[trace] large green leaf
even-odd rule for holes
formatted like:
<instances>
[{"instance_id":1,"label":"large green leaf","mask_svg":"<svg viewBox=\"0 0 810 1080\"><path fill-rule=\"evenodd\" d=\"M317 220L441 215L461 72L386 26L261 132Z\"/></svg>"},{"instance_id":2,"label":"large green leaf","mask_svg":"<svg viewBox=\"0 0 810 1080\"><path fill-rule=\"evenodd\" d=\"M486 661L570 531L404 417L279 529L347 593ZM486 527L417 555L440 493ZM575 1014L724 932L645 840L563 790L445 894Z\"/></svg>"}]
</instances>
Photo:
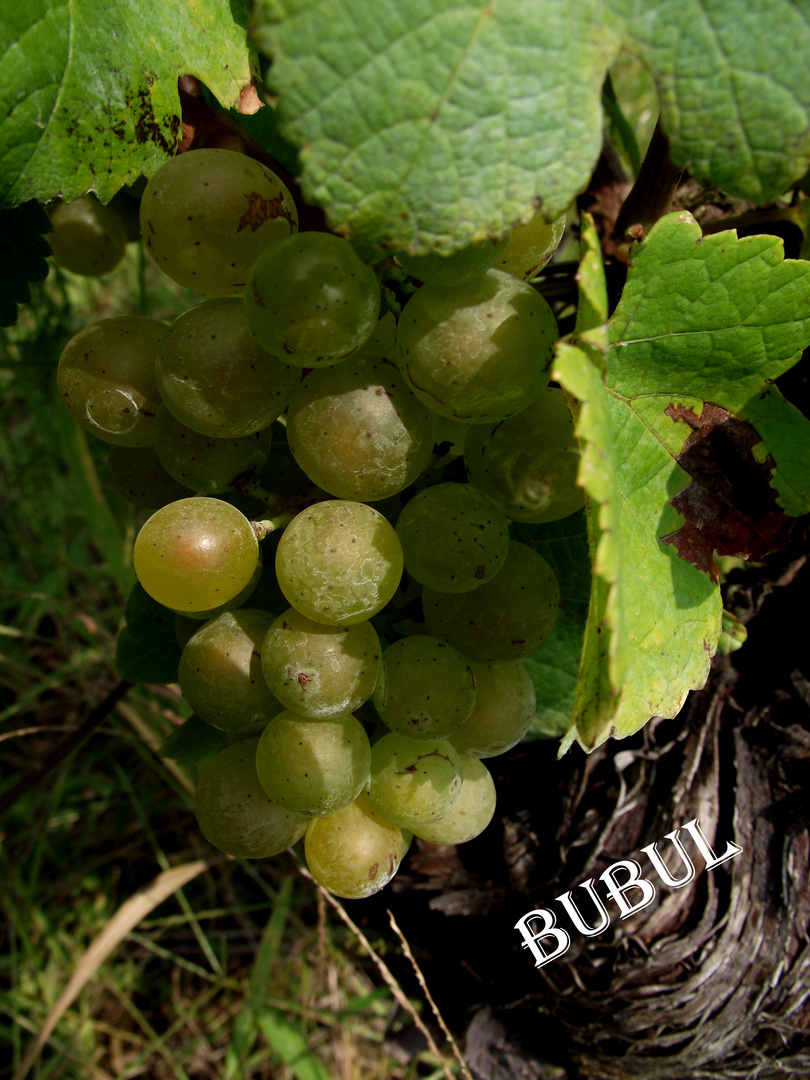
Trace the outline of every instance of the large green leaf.
<instances>
[{"instance_id":1,"label":"large green leaf","mask_svg":"<svg viewBox=\"0 0 810 1080\"><path fill-rule=\"evenodd\" d=\"M0 19L0 206L10 206L35 198L46 203L59 195L68 201L92 189L105 202L125 183L153 172L176 148L181 127L177 77L189 73L203 80L223 105L235 106L250 78L246 0L37 0L1 0Z\"/></svg>"},{"instance_id":2,"label":"large green leaf","mask_svg":"<svg viewBox=\"0 0 810 1080\"><path fill-rule=\"evenodd\" d=\"M560 345L554 375L581 404L578 432L583 443L582 479L594 505L595 569L574 717L564 747L576 739L588 750L614 735L621 738L639 729L652 715L675 716L689 690L703 685L721 630L720 590L711 576L661 539L677 532L684 520L669 502L691 482L677 460L691 431L681 416L701 417L708 401L747 421L759 420L759 403L767 399L771 434L768 447L778 473L783 459L790 463L808 428L803 418L767 385L794 364L810 341L810 263L783 261L781 241L767 235L738 239L733 231L704 237L691 215L675 213L661 220L636 252L621 301L608 326L608 347L603 362L592 347L594 329L583 335L582 347Z\"/></svg>"},{"instance_id":3,"label":"large green leaf","mask_svg":"<svg viewBox=\"0 0 810 1080\"><path fill-rule=\"evenodd\" d=\"M281 133L302 147L304 193L326 208L332 228L388 249L454 249L528 219L539 199L547 216L559 214L586 184L601 148L603 118L600 97L606 69L623 43L650 66L661 95L663 121L676 163L736 194L762 202L777 196L806 171L810 156L810 18L809 0L658 0L428 0L258 0L256 41L275 59L271 77L280 95L279 118Z\"/></svg>"}]
</instances>

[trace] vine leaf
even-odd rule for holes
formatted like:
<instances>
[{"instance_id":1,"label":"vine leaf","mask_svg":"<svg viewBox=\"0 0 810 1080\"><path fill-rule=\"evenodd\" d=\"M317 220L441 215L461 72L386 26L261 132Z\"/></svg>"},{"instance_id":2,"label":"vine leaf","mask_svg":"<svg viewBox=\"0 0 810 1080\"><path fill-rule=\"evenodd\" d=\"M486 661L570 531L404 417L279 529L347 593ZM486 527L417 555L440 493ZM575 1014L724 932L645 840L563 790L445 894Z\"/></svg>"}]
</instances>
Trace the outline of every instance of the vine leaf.
<instances>
[{"instance_id":1,"label":"vine leaf","mask_svg":"<svg viewBox=\"0 0 810 1080\"><path fill-rule=\"evenodd\" d=\"M795 363L810 340L810 263L784 261L780 240L765 235L738 239L733 231L704 237L690 214L677 213L661 218L635 253L621 300L607 327L603 350L594 347L600 335L591 318L576 342L560 344L553 375L580 404L577 431L584 449L580 477L588 494L595 561L590 603L572 723L562 743L563 752L575 739L588 751L612 736L627 737L656 715L675 716L689 691L703 684L721 632L721 593L710 572L713 552L723 528L730 531L729 545L750 555L779 544L787 527L785 499L775 480L807 434L807 422L768 385ZM748 423L758 415L768 415L771 429L767 447ZM793 506L810 497L799 476L791 497ZM596 245L591 226L585 226L586 260L592 261ZM709 516L708 535L699 541L699 515ZM679 556L675 543L707 569ZM685 466L704 482L696 486Z\"/></svg>"},{"instance_id":2,"label":"vine leaf","mask_svg":"<svg viewBox=\"0 0 810 1080\"><path fill-rule=\"evenodd\" d=\"M176 681L181 650L177 640L174 614L152 599L139 583L135 583L129 595L125 611L125 624L117 636L115 664L120 677L134 683L171 683Z\"/></svg>"},{"instance_id":3,"label":"vine leaf","mask_svg":"<svg viewBox=\"0 0 810 1080\"><path fill-rule=\"evenodd\" d=\"M28 0L4 6L0 27L0 206L12 206L34 198L44 203L58 196L68 200L94 190L103 202L142 173L150 175L175 151L181 129L177 77L189 73L201 79L223 105L236 107L251 75L246 33L248 7L244 0L78 0Z\"/></svg>"},{"instance_id":4,"label":"vine leaf","mask_svg":"<svg viewBox=\"0 0 810 1080\"><path fill-rule=\"evenodd\" d=\"M430 249L449 251L507 231L530 217L539 201L548 219L560 214L586 185L602 146L602 91L607 70L623 45L648 65L659 89L663 123L674 163L732 193L759 203L776 198L806 172L810 157L810 12L806 3L782 0L732 7L718 0L663 0L642 4L624 0L418 0L403 5L396 0L258 0L255 42L274 59L270 77L279 97L278 125L283 136L302 148L303 188L307 199L325 207L332 228L372 247L416 253Z\"/></svg>"}]
</instances>

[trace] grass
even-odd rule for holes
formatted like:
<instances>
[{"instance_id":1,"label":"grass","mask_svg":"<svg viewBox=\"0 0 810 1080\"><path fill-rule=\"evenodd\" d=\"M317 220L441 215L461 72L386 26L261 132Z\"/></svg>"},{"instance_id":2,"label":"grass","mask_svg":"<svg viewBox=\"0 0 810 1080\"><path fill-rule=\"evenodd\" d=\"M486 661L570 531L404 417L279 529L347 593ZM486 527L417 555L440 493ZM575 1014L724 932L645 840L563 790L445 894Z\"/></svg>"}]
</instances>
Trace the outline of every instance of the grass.
<instances>
[{"instance_id":1,"label":"grass","mask_svg":"<svg viewBox=\"0 0 810 1080\"><path fill-rule=\"evenodd\" d=\"M254 865L213 853L195 827L188 774L156 756L155 749L186 713L176 687L134 687L81 745L63 757L0 816L0 1061L0 1077L75 1080L146 1077L155 1080L278 1078L285 1080L405 1080L451 1074L443 1062L427 1054L402 1065L386 1051L392 995L347 927L336 919L289 854ZM53 376L63 344L88 320L116 313L142 313L169 321L195 298L167 282L133 250L119 269L99 283L52 272L14 328L0 336L0 656L0 797L75 730L118 683L113 664L115 637L132 577L130 551L139 518L112 490L105 476L105 447L79 430L56 398ZM37 1045L30 1069L26 1056Z\"/></svg>"}]
</instances>

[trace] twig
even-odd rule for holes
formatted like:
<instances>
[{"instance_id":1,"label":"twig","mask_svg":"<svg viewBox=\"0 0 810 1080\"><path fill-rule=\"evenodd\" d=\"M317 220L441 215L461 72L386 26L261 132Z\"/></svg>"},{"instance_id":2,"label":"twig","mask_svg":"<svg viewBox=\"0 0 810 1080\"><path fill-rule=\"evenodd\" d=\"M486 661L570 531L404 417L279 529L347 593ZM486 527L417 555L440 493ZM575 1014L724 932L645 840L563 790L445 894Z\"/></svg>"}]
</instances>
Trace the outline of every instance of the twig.
<instances>
[{"instance_id":1,"label":"twig","mask_svg":"<svg viewBox=\"0 0 810 1080\"><path fill-rule=\"evenodd\" d=\"M399 1004L411 1017L417 1027L425 1037L431 1051L441 1064L446 1080L454 1080L453 1075L450 1071L429 1030L420 1017L390 970L375 950L362 931L354 922L337 899L317 882L294 851L288 852L297 862L300 873L314 884L322 896L334 909L341 919L356 937L378 969L383 979L388 985Z\"/></svg>"},{"instance_id":2,"label":"twig","mask_svg":"<svg viewBox=\"0 0 810 1080\"><path fill-rule=\"evenodd\" d=\"M405 955L411 964L420 986L440 1026L451 1046L465 1080L474 1080L453 1036L446 1024L429 990L421 970L413 955L407 940L399 927L391 910L386 908L391 927L399 938Z\"/></svg>"},{"instance_id":3,"label":"twig","mask_svg":"<svg viewBox=\"0 0 810 1080\"><path fill-rule=\"evenodd\" d=\"M133 684L122 679L100 704L91 711L83 723L73 730L71 734L54 748L45 758L26 773L9 789L0 798L0 815L6 812L19 798L36 785L90 735L106 718L127 693Z\"/></svg>"}]
</instances>

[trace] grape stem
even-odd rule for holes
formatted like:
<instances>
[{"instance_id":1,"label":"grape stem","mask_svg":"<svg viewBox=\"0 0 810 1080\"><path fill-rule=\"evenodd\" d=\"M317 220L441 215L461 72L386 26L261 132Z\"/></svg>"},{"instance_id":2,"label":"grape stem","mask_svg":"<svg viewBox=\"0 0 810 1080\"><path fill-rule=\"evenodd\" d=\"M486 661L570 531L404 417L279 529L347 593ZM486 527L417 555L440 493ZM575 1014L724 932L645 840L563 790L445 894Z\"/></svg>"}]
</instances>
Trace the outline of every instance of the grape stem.
<instances>
[{"instance_id":1,"label":"grape stem","mask_svg":"<svg viewBox=\"0 0 810 1080\"><path fill-rule=\"evenodd\" d=\"M263 540L272 533L282 530L297 516L298 511L293 510L280 513L273 517L265 520L251 522L251 526L259 542Z\"/></svg>"}]
</instances>

